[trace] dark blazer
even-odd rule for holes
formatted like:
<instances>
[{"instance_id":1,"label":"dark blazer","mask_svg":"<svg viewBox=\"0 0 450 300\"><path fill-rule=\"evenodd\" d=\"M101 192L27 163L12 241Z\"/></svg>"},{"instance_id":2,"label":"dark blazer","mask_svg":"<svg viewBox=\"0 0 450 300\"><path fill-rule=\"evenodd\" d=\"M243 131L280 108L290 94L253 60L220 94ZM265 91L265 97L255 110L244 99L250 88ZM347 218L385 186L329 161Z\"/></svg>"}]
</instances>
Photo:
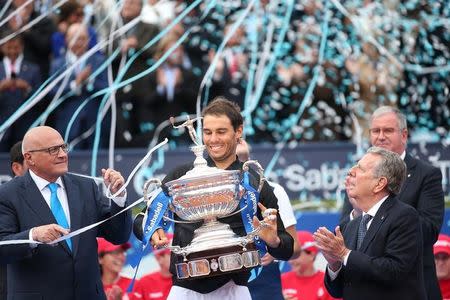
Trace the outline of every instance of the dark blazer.
<instances>
[{"instance_id":1,"label":"dark blazer","mask_svg":"<svg viewBox=\"0 0 450 300\"><path fill-rule=\"evenodd\" d=\"M41 84L40 68L37 65L24 59L22 62L20 69L16 74L17 77L27 82L31 87L31 91L26 91L18 89L0 92L0 124L3 124L33 93ZM9 151L10 147L16 142L22 139L24 135L38 115L38 111L35 107L23 115L8 129L0 142L0 151ZM6 72L4 64L1 60L0 63L0 81L6 79Z\"/></svg>"},{"instance_id":2,"label":"dark blazer","mask_svg":"<svg viewBox=\"0 0 450 300\"><path fill-rule=\"evenodd\" d=\"M421 225L423 245L423 269L425 285L428 299L433 300L437 300L442 299L436 274L433 251L433 245L436 241L442 225L444 214L444 196L442 186L442 175L439 169L421 160L414 158L406 153L405 161L407 168L407 176L404 182L401 190L397 198L401 201L410 205L416 209L419 215L419 220ZM348 222L349 217L352 207L347 198L344 203L343 214L341 218L341 222Z\"/></svg>"},{"instance_id":3,"label":"dark blazer","mask_svg":"<svg viewBox=\"0 0 450 300\"><path fill-rule=\"evenodd\" d=\"M32 90L30 93L27 93L22 90L17 89L13 91L8 91L0 94L0 100L1 98L0 107L2 108L0 117L9 117L12 113L16 111L19 106L23 104L30 94L31 96L31 92L37 89L41 83L40 71L38 66L36 64L23 60L20 69L16 74L17 78L23 79L25 81L31 86ZM0 80L6 79L6 72L5 67L2 61L0 61ZM6 120L5 119L1 119L2 123Z\"/></svg>"},{"instance_id":4,"label":"dark blazer","mask_svg":"<svg viewBox=\"0 0 450 300\"><path fill-rule=\"evenodd\" d=\"M34 248L27 244L0 246L0 262L8 262L8 299L56 299L60 300L79 299L105 299L98 262L96 237L104 237L112 243L119 244L126 242L131 232L131 216L129 210L105 223L72 238L72 253L68 248L66 243L60 243L55 246L41 244ZM21 177L17 177L0 186L0 240L28 239L30 228L53 223L57 223L31 176L27 174ZM102 220L117 212L121 209L112 200L110 205L109 200L103 197L94 181L71 174L67 174L62 177L67 193L72 231Z\"/></svg>"},{"instance_id":5,"label":"dark blazer","mask_svg":"<svg viewBox=\"0 0 450 300\"><path fill-rule=\"evenodd\" d=\"M345 244L351 251L346 264L340 271L337 278L331 282L327 269L325 280L326 287L332 296L337 298L365 300L375 299L392 300L406 299L411 300L427 299L423 283L422 262L422 237L417 210L399 201L393 196L389 196L380 207L373 219L359 251L356 250L357 231L361 220L361 216L349 222L342 228Z\"/></svg>"}]
</instances>

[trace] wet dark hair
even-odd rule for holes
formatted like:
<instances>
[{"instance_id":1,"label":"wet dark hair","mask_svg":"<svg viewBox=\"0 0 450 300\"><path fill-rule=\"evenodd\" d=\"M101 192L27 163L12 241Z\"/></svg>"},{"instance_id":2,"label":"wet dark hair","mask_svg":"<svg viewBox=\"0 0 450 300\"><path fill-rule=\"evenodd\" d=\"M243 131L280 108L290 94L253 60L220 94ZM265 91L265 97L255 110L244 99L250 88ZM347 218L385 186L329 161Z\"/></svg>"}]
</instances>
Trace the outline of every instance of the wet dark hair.
<instances>
[{"instance_id":1,"label":"wet dark hair","mask_svg":"<svg viewBox=\"0 0 450 300\"><path fill-rule=\"evenodd\" d=\"M218 96L211 101L202 111L202 116L204 117L207 115L213 115L218 116L223 115L227 116L230 120L234 130L236 131L239 127L243 125L243 118L240 112L240 107L236 103L229 100L222 96Z\"/></svg>"}]
</instances>

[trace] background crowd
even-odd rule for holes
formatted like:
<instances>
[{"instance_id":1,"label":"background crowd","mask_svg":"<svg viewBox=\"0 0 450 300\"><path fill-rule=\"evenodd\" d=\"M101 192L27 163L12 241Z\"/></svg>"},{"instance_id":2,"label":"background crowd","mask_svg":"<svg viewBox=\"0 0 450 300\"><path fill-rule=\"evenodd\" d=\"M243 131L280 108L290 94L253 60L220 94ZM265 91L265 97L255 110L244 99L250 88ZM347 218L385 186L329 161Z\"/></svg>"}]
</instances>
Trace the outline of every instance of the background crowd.
<instances>
[{"instance_id":1,"label":"background crowd","mask_svg":"<svg viewBox=\"0 0 450 300\"><path fill-rule=\"evenodd\" d=\"M252 143L270 142L359 140L367 127L367 115L381 104L398 106L407 116L412 131L425 131L429 140L435 141L448 136L450 118L449 89L449 24L450 10L444 1L252 1L183 1L99 0L95 1L1 0L2 14L0 47L4 64L0 71L0 129L3 133L0 150L7 151L35 121L53 126L63 133L71 126L67 135L74 148L85 149L93 145L92 129L101 130L100 147L107 147L109 134L114 133L116 147L145 147L156 133L163 137L173 137L173 144L186 142L181 133L172 129L167 121L170 116L195 113L198 98L202 104L217 95L223 95L239 103L244 110L247 139ZM90 137L78 138L91 128ZM166 124L162 132L157 126ZM105 92L107 86L115 88Z\"/></svg>"}]
</instances>

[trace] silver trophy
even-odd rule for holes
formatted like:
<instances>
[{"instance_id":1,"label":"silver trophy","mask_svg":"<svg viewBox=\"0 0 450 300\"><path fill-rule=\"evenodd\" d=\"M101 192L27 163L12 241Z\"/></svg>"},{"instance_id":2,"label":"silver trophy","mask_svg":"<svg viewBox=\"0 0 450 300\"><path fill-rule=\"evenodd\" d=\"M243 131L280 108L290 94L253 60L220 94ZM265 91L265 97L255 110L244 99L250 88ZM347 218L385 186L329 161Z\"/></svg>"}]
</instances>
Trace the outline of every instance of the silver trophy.
<instances>
[{"instance_id":1,"label":"silver trophy","mask_svg":"<svg viewBox=\"0 0 450 300\"><path fill-rule=\"evenodd\" d=\"M227 224L221 222L217 219L242 212L238 208L241 198L246 190L239 184L241 170L224 170L208 166L203 156L205 146L198 142L193 124L194 120L188 118L186 122L174 128L187 127L190 135L195 145L190 148L195 154L194 168L178 179L165 183L172 198L171 210L184 221L169 220L178 223L196 223L203 220L203 225L194 231L194 237L191 243L184 248L176 245L168 246L177 258L176 267L178 279L206 277L256 267L260 262L259 254L254 244L254 238L262 226L245 236L237 236ZM264 180L262 166L256 161L247 161L242 168L247 172L250 164L255 165L260 178L258 189L260 192ZM150 179L144 185L144 198L148 200L148 191L150 184L155 183L161 184L158 180Z\"/></svg>"}]
</instances>

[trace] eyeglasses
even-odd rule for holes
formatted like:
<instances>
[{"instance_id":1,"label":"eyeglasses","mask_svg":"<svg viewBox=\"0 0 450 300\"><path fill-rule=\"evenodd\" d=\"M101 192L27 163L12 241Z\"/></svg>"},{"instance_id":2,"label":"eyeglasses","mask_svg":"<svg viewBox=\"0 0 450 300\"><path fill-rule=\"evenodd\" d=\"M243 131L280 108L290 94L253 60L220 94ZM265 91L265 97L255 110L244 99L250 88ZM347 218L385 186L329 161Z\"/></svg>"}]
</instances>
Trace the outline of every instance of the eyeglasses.
<instances>
[{"instance_id":1,"label":"eyeglasses","mask_svg":"<svg viewBox=\"0 0 450 300\"><path fill-rule=\"evenodd\" d=\"M369 130L370 134L375 135L379 135L382 131L383 133L383 134L388 136L394 134L397 130L396 128L392 128L388 127L389 128L372 128Z\"/></svg>"},{"instance_id":2,"label":"eyeglasses","mask_svg":"<svg viewBox=\"0 0 450 300\"><path fill-rule=\"evenodd\" d=\"M29 152L47 152L51 155L53 156L58 154L60 149L62 149L64 153L67 153L69 149L68 148L68 144L66 143L63 144L46 148L32 150L26 151Z\"/></svg>"}]
</instances>

